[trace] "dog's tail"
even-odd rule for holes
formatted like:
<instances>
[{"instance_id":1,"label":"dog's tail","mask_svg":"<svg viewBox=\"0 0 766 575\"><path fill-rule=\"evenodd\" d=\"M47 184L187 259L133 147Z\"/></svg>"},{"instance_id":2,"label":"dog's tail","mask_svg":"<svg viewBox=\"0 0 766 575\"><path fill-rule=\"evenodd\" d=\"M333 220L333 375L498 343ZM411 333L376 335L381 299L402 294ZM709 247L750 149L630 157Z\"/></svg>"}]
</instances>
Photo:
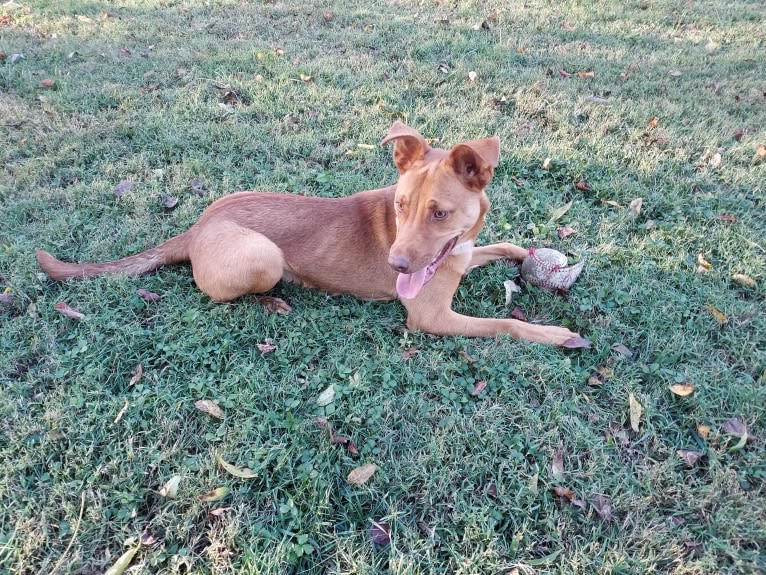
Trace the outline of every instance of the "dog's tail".
<instances>
[{"instance_id":1,"label":"dog's tail","mask_svg":"<svg viewBox=\"0 0 766 575\"><path fill-rule=\"evenodd\" d=\"M166 264L178 263L189 260L189 252L188 245L191 237L188 231L170 239L158 246L147 250L138 254L113 261L100 263L70 263L59 260L46 251L36 250L36 258L41 269L51 278L55 280L62 280L74 278L87 278L107 274L117 274L121 273L133 276L137 276L154 270Z\"/></svg>"}]
</instances>

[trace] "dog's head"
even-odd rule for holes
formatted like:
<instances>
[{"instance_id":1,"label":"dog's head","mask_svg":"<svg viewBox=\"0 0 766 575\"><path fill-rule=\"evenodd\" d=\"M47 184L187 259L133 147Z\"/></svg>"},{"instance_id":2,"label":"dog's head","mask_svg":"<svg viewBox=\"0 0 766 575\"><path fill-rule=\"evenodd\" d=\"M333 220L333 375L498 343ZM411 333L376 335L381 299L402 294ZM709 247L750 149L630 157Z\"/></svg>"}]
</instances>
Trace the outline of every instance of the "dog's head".
<instances>
[{"instance_id":1,"label":"dog's head","mask_svg":"<svg viewBox=\"0 0 766 575\"><path fill-rule=\"evenodd\" d=\"M418 131L399 122L395 122L381 144L394 141L393 159L400 173L395 196L395 208L397 216L397 229L396 238L389 251L389 264L398 272L397 289L400 296L406 299L414 298L456 247L474 241L480 230L489 204L484 191L491 179L499 158L499 138L495 137L461 143L448 150L432 148Z\"/></svg>"}]
</instances>

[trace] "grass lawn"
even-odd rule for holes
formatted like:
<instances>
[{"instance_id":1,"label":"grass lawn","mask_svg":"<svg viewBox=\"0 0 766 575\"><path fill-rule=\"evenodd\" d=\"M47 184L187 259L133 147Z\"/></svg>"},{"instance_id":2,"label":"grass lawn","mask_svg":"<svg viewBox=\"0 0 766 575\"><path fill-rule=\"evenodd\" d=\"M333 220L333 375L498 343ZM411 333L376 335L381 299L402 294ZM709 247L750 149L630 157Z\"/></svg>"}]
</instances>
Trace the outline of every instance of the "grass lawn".
<instances>
[{"instance_id":1,"label":"grass lawn","mask_svg":"<svg viewBox=\"0 0 766 575\"><path fill-rule=\"evenodd\" d=\"M752 574L766 572L766 11L761 0L587 2L430 0L421 2L180 0L15 0L0 7L0 573L101 574L130 550L128 573L505 574ZM369 303L281 284L272 292L295 308L288 316L270 313L253 298L217 305L195 289L188 265L170 267L144 277L52 282L36 268L35 247L67 260L99 261L135 253L185 230L214 199L238 190L255 189L337 197L395 182L390 150L377 145L396 119L405 121L442 146L497 134L502 142L501 160L488 191L493 204L481 241L552 247L587 261L583 275L565 296L527 286L507 304L503 282L518 277L518 268L504 262L469 272L456 295L456 307L465 313L506 318L516 306L533 322L563 324L592 339L592 349L570 351L500 338L431 337L406 331L400 303ZM348 473L367 463L378 469L363 485L348 484ZM198 400L217 401L224 414L219 420L194 407ZM85 316L71 320L53 307L62 301ZM145 301L136 290L157 293L160 301ZM332 442L328 429L356 445Z\"/></svg>"}]
</instances>

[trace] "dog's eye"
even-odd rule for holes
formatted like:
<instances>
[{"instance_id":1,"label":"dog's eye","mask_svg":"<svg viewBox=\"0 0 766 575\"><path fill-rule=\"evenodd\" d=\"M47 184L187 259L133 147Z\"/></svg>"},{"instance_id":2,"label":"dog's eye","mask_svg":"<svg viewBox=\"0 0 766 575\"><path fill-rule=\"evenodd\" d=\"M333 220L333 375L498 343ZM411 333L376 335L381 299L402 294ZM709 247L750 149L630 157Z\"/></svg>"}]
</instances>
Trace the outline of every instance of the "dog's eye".
<instances>
[{"instance_id":1,"label":"dog's eye","mask_svg":"<svg viewBox=\"0 0 766 575\"><path fill-rule=\"evenodd\" d=\"M433 218L436 220L443 220L447 218L449 214L446 210L436 209L438 210L434 210L433 214Z\"/></svg>"}]
</instances>

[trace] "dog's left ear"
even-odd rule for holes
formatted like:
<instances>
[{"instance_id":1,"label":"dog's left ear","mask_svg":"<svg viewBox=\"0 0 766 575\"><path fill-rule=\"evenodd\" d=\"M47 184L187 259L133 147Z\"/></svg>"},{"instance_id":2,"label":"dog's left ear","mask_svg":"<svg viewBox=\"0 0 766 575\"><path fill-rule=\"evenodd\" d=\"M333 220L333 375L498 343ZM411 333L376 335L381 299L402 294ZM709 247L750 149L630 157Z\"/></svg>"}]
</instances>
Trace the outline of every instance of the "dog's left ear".
<instances>
[{"instance_id":1,"label":"dog's left ear","mask_svg":"<svg viewBox=\"0 0 766 575\"><path fill-rule=\"evenodd\" d=\"M384 145L393 140L395 140L394 150L393 155L395 164L401 173L403 173L412 167L415 163L422 161L429 148L428 144L420 133L416 130L397 120L391 127L386 137L382 140L381 145Z\"/></svg>"},{"instance_id":2,"label":"dog's left ear","mask_svg":"<svg viewBox=\"0 0 766 575\"><path fill-rule=\"evenodd\" d=\"M466 187L475 191L481 191L489 184L499 160L500 142L498 136L490 138L465 142L457 145L451 149L446 161L451 168Z\"/></svg>"}]
</instances>

